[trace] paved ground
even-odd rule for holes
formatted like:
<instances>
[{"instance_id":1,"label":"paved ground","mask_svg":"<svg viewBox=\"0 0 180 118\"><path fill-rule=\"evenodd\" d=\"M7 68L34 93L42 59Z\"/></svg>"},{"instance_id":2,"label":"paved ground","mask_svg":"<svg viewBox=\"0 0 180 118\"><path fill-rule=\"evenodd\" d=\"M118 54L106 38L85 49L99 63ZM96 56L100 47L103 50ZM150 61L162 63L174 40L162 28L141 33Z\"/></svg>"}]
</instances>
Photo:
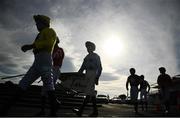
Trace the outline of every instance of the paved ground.
<instances>
[{"instance_id":1,"label":"paved ground","mask_svg":"<svg viewBox=\"0 0 180 118\"><path fill-rule=\"evenodd\" d=\"M135 114L133 107L133 106L125 104L112 104L108 103L110 104L100 104L98 105L99 113L99 117L146 117L150 117L155 116L153 117L174 116L180 116L180 108L178 112L176 108L177 107L171 107L171 112L173 113L168 114L164 114L162 110L158 112L155 106L149 106L148 111L146 112L140 110L142 109L139 109L139 114ZM37 116L38 111L40 111L40 102L41 104L40 97L41 87L39 86L31 86L22 97L19 101L17 101L15 105L11 107L11 108L6 116L21 117L30 117ZM77 107L79 107L82 103L84 98L67 94L65 94L61 89L59 90L58 90L56 94L59 98L62 103L58 111L57 116L62 117L77 117L75 116L77 115L72 112L72 108ZM17 85L13 85L12 83L6 84L0 84L0 109L7 101L8 103L9 98L10 98L16 94L16 93L12 92L17 89ZM91 104L88 104L83 114L84 117L88 116L92 111ZM48 116L48 109L47 109L45 115L43 116ZM49 108L47 104L46 107L47 108Z\"/></svg>"},{"instance_id":2,"label":"paved ground","mask_svg":"<svg viewBox=\"0 0 180 118\"><path fill-rule=\"evenodd\" d=\"M156 109L152 107L153 108L149 108L149 111L145 112L146 111L141 111L141 109L139 110L139 114L135 114L135 112L133 110L133 106L129 105L117 104L105 104L100 107L99 108L99 117L156 117L171 116L172 117L176 116L180 116L180 113L176 111L172 111L174 112L168 115L166 115L161 111L156 111ZM37 108L30 108L24 107L26 108L19 107L19 109L16 105L16 107L12 107L10 111L8 116L28 116L33 117L31 116L36 116L37 112L41 109ZM76 116L72 111L72 107L61 107L58 112L57 115L57 116L62 117L76 117ZM90 107L86 107L86 109L84 111L83 116L86 117L92 112L92 108ZM43 115L44 116L48 116L48 110L46 110L47 114Z\"/></svg>"}]
</instances>

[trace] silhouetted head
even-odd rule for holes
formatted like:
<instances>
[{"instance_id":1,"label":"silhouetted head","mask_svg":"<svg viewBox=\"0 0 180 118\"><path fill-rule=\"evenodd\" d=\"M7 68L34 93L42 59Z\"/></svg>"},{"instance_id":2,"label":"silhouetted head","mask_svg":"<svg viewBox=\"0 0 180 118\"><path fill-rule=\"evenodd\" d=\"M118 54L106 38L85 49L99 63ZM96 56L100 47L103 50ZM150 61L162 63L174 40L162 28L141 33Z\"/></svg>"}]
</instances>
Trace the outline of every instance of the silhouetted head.
<instances>
[{"instance_id":1,"label":"silhouetted head","mask_svg":"<svg viewBox=\"0 0 180 118\"><path fill-rule=\"evenodd\" d=\"M130 68L130 70L129 70L131 75L134 75L135 73L135 69L134 68Z\"/></svg>"},{"instance_id":2,"label":"silhouetted head","mask_svg":"<svg viewBox=\"0 0 180 118\"><path fill-rule=\"evenodd\" d=\"M88 52L90 53L91 52L95 51L96 46L95 45L93 42L87 41L85 44L86 47Z\"/></svg>"},{"instance_id":3,"label":"silhouetted head","mask_svg":"<svg viewBox=\"0 0 180 118\"><path fill-rule=\"evenodd\" d=\"M160 67L159 70L161 74L164 74L166 71L167 70L163 67Z\"/></svg>"},{"instance_id":4,"label":"silhouetted head","mask_svg":"<svg viewBox=\"0 0 180 118\"><path fill-rule=\"evenodd\" d=\"M48 27L50 27L50 18L48 16L42 15L34 15L33 17L36 23L36 24L38 31L40 31L45 28Z\"/></svg>"},{"instance_id":5,"label":"silhouetted head","mask_svg":"<svg viewBox=\"0 0 180 118\"><path fill-rule=\"evenodd\" d=\"M144 80L144 75L142 75L141 74L140 79Z\"/></svg>"}]
</instances>

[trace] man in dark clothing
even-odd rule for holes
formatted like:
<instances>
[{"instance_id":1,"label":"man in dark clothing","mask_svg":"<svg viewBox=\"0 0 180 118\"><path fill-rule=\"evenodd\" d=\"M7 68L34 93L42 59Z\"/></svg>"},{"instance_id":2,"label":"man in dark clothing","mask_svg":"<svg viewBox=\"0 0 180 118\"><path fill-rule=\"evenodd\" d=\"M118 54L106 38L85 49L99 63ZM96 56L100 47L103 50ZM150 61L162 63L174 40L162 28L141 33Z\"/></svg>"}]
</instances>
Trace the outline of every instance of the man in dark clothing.
<instances>
[{"instance_id":1,"label":"man in dark clothing","mask_svg":"<svg viewBox=\"0 0 180 118\"><path fill-rule=\"evenodd\" d=\"M148 106L147 98L147 94L148 94L150 90L150 86L148 82L145 80L144 79L144 75L141 75L140 78L141 79L140 82L141 80L140 85L140 98L142 106L142 110L144 110L144 105L145 103L146 112L147 110L147 104Z\"/></svg>"},{"instance_id":2,"label":"man in dark clothing","mask_svg":"<svg viewBox=\"0 0 180 118\"><path fill-rule=\"evenodd\" d=\"M128 86L130 82L131 89L130 90L130 96L132 104L134 104L134 108L136 113L138 113L138 100L137 102L138 94L138 87L140 83L140 79L138 75L135 74L135 69L133 68L130 69L130 74L131 74L127 79L126 86L127 92L129 90Z\"/></svg>"},{"instance_id":3,"label":"man in dark clothing","mask_svg":"<svg viewBox=\"0 0 180 118\"><path fill-rule=\"evenodd\" d=\"M170 76L167 74L166 73L166 69L163 67L161 67L159 68L160 74L158 77L157 82L158 83L160 96L163 101L162 101L165 106L165 113L168 113L170 108L169 102L170 96L170 88L172 84L172 80Z\"/></svg>"},{"instance_id":4,"label":"man in dark clothing","mask_svg":"<svg viewBox=\"0 0 180 118\"><path fill-rule=\"evenodd\" d=\"M95 85L98 85L99 78L101 74L102 70L101 59L100 61L100 56L94 52L96 47L94 43L89 41L88 40L85 44L85 45L87 49L88 54L84 59L83 63L80 69L79 68L79 73L83 73L84 69L86 71L85 78L87 81L87 85L85 91L86 97L83 102L79 109L73 109L73 113L74 111L78 116L82 116L82 115L84 108L89 101L91 100L93 104L93 113L89 115L92 117L93 116L98 116L98 111L96 103L96 96Z\"/></svg>"},{"instance_id":5,"label":"man in dark clothing","mask_svg":"<svg viewBox=\"0 0 180 118\"><path fill-rule=\"evenodd\" d=\"M57 41L56 41L52 55L53 65L53 81L55 89L56 87L56 83L57 79L59 79L61 75L61 71L60 70L63 62L64 56L64 52L63 48L59 47L58 45L60 42L59 38L57 36ZM45 107L46 99L48 96L47 97L47 92L46 88L47 89L46 87L42 87L41 96L41 110L38 115L44 115L45 113Z\"/></svg>"},{"instance_id":6,"label":"man in dark clothing","mask_svg":"<svg viewBox=\"0 0 180 118\"><path fill-rule=\"evenodd\" d=\"M51 27L50 29L50 19L48 16L40 15L34 15L33 17L35 21L37 27L38 33L36 38L32 44L23 45L21 48L22 51L25 52L29 50L33 50L34 56L35 57L34 61L32 65L25 75L19 82L18 86L19 86L17 91L16 89L16 93L15 96L14 96L8 100L8 103L3 106L2 114L0 115L7 115L8 111L13 104L17 101L32 83L40 77L43 82L43 87L45 87L47 91L49 101L50 105L50 116L55 116L57 111L58 105L55 94L54 87L53 79L52 74L52 58L51 58L55 43L57 38L56 33Z\"/></svg>"}]
</instances>

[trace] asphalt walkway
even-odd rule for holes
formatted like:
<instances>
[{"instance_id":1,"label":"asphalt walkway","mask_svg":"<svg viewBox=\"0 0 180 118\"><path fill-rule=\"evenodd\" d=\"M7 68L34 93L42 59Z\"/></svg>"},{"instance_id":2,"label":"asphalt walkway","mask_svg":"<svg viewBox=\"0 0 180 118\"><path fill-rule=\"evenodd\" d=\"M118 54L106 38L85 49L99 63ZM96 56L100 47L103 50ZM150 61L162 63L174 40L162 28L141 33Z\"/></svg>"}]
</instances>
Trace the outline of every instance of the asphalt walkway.
<instances>
[{"instance_id":1,"label":"asphalt walkway","mask_svg":"<svg viewBox=\"0 0 180 118\"><path fill-rule=\"evenodd\" d=\"M134 112L133 107L134 106L123 104L114 104L108 103L110 104L103 104L102 106L98 107L99 113L98 117L162 117L166 116L171 117L176 117L180 116L180 112L176 111L171 112L173 113L168 114L164 114L163 111L157 111L155 107L150 107L148 111L142 111L139 107L139 113L137 114ZM40 111L40 108L29 107L19 107L15 106L17 107L12 107L8 114L8 116L25 117L32 117L37 116L38 111ZM61 106L58 111L57 116L60 117L76 117L76 114L72 112L72 106L67 107L63 106ZM92 108L90 107L86 107L83 113L83 117L88 117L88 115L92 112ZM47 108L46 110L46 114L44 115L40 115L43 117L48 115L49 110Z\"/></svg>"}]
</instances>

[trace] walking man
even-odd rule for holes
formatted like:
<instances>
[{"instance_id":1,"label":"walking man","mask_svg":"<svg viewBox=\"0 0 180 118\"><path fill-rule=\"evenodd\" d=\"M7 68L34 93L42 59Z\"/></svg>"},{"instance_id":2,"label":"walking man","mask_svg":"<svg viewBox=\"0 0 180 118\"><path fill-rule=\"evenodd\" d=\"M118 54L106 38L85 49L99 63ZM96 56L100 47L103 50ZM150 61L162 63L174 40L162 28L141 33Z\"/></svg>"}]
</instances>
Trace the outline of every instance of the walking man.
<instances>
[{"instance_id":1,"label":"walking man","mask_svg":"<svg viewBox=\"0 0 180 118\"><path fill-rule=\"evenodd\" d=\"M144 111L144 105L145 103L146 112L147 110L147 104L148 106L147 96L150 90L150 86L148 82L144 79L144 75L141 75L140 78L140 98L142 106L142 111Z\"/></svg>"},{"instance_id":2,"label":"walking man","mask_svg":"<svg viewBox=\"0 0 180 118\"><path fill-rule=\"evenodd\" d=\"M166 69L164 67L160 67L159 70L160 71L160 75L158 77L157 82L159 87L160 99L162 99L162 101L165 106L165 113L169 113L170 107L170 100L169 102L170 98L170 88L172 85L172 81L171 77L167 74L166 73Z\"/></svg>"},{"instance_id":3,"label":"walking man","mask_svg":"<svg viewBox=\"0 0 180 118\"><path fill-rule=\"evenodd\" d=\"M14 104L12 101L17 101L25 90L37 79L38 79L40 76L43 82L43 87L46 88L50 105L50 116L55 116L56 114L57 108L57 104L55 95L53 79L52 74L52 59L51 55L55 45L57 37L55 31L51 28L50 27L50 18L44 15L34 15L33 17L36 23L37 29L39 32L35 40L32 44L25 45L21 48L23 52L25 52L29 50L33 50L34 56L35 57L34 61L32 65L25 75L20 81L19 83L19 87L17 91L15 96L9 100L9 102L6 106L4 110L7 112L11 105Z\"/></svg>"},{"instance_id":4,"label":"walking man","mask_svg":"<svg viewBox=\"0 0 180 118\"><path fill-rule=\"evenodd\" d=\"M52 55L53 63L53 82L55 89L56 87L56 82L58 78L59 80L61 73L61 71L60 71L64 57L64 50L60 47L58 45L60 42L59 38L57 36L57 40L55 45L54 48ZM41 110L39 114L39 115L43 114L41 115L45 114L45 106L47 95L47 90L45 89L48 89L44 87L42 88L41 97Z\"/></svg>"},{"instance_id":5,"label":"walking man","mask_svg":"<svg viewBox=\"0 0 180 118\"><path fill-rule=\"evenodd\" d=\"M86 71L85 78L87 81L87 86L85 92L86 96L83 102L83 103L79 109L73 109L73 113L74 111L78 116L82 116L83 111L86 104L91 100L93 104L93 113L89 116L98 116L98 111L96 103L96 97L95 84L98 85L99 78L101 74L102 70L101 62L100 58L98 54L94 53L96 47L94 43L89 41L88 40L85 44L85 45L87 49L88 55L85 57L81 67L79 71L79 73L83 73L84 69Z\"/></svg>"},{"instance_id":6,"label":"walking man","mask_svg":"<svg viewBox=\"0 0 180 118\"><path fill-rule=\"evenodd\" d=\"M138 75L135 74L135 72L136 72L134 68L130 68L130 74L131 74L127 79L126 86L127 92L129 90L128 86L130 82L131 90L130 88L130 93L131 103L134 104L134 108L136 113L138 113L138 100L137 102L138 96L138 87L140 83L140 79Z\"/></svg>"}]
</instances>

